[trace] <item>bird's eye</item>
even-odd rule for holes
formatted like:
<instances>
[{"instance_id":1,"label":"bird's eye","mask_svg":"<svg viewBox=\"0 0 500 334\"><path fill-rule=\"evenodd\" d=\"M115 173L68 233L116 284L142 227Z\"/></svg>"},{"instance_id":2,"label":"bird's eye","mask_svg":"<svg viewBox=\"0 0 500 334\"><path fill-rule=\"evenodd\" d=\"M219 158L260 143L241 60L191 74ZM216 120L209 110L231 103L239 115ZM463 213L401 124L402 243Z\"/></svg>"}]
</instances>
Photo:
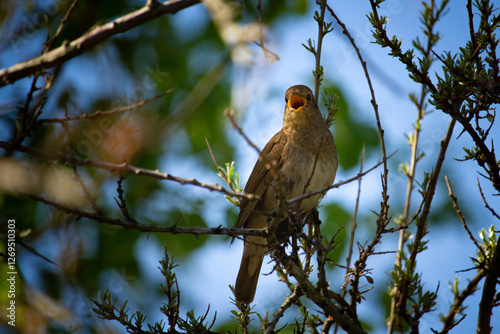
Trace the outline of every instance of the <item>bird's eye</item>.
<instances>
[{"instance_id":1,"label":"bird's eye","mask_svg":"<svg viewBox=\"0 0 500 334\"><path fill-rule=\"evenodd\" d=\"M312 94L308 93L307 96L307 100L310 101L312 100Z\"/></svg>"},{"instance_id":2,"label":"bird's eye","mask_svg":"<svg viewBox=\"0 0 500 334\"><path fill-rule=\"evenodd\" d=\"M285 95L285 102L288 103L288 99Z\"/></svg>"}]
</instances>

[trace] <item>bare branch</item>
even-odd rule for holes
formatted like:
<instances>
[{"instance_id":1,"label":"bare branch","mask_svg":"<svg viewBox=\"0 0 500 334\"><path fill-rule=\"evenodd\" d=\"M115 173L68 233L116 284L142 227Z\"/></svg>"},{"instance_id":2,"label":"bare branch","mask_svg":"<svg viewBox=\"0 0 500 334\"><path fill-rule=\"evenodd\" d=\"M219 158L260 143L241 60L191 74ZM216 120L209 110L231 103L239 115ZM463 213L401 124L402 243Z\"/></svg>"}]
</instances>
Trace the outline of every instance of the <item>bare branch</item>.
<instances>
[{"instance_id":1,"label":"bare branch","mask_svg":"<svg viewBox=\"0 0 500 334\"><path fill-rule=\"evenodd\" d=\"M444 138L441 141L441 148L434 167L429 183L428 188L424 197L424 205L421 217L420 222L417 227L417 231L415 236L415 240L421 240L424 232L424 228L427 223L427 218L430 212L432 201L434 195L442 166L445 159L447 149L449 145L454 128L455 123L455 119L452 118L449 123L447 131ZM414 247L410 254L409 260L409 264L413 269L416 264L417 248L419 247Z\"/></svg>"},{"instance_id":2,"label":"bare branch","mask_svg":"<svg viewBox=\"0 0 500 334\"><path fill-rule=\"evenodd\" d=\"M90 219L97 222L111 225L120 226L126 229L137 230L142 232L157 233L182 234L191 234L196 236L203 235L226 235L234 237L242 235L249 235L266 237L269 233L264 229L234 228L225 228L220 226L211 228L207 227L184 227L175 225L171 226L145 225L123 219L107 217L102 214L87 211L64 204L55 202L38 195L23 193L19 194L23 196L51 206L57 209L76 216Z\"/></svg>"},{"instance_id":3,"label":"bare branch","mask_svg":"<svg viewBox=\"0 0 500 334\"><path fill-rule=\"evenodd\" d=\"M221 175L225 175L223 174L222 174L224 171L217 161L214 153L207 138L205 136L205 141L209 150L211 157L218 171ZM223 180L229 185L227 186L231 186L230 181L228 180Z\"/></svg>"},{"instance_id":4,"label":"bare branch","mask_svg":"<svg viewBox=\"0 0 500 334\"><path fill-rule=\"evenodd\" d=\"M343 30L344 35L348 38L357 55L364 72L370 92L371 98L371 103L373 107L375 114L376 120L381 146L382 154L382 158L384 162L384 174L385 185L387 182L388 171L387 162L387 158L386 147L384 137L384 131L381 125L377 102L374 90L367 66L366 62L361 54L361 52L356 43L354 39L345 25L338 17L331 7L327 4L326 6L330 13L341 27ZM387 198L387 190L385 186L383 195L384 199Z\"/></svg>"},{"instance_id":5,"label":"bare branch","mask_svg":"<svg viewBox=\"0 0 500 334\"><path fill-rule=\"evenodd\" d=\"M248 145L249 145L258 152L259 155L261 155L261 151L248 137L237 123L234 117L234 110L229 108L225 110L224 114L228 117L231 122L232 125L243 138L244 138ZM272 162L266 160L266 163L268 163L272 166ZM267 156L262 158L267 159Z\"/></svg>"},{"instance_id":6,"label":"bare branch","mask_svg":"<svg viewBox=\"0 0 500 334\"><path fill-rule=\"evenodd\" d=\"M465 219L461 211L458 206L458 203L457 198L454 194L450 184L447 176L445 176L445 179L447 187L449 191L449 194L448 194L451 199L453 203L453 207L454 207L461 222L469 237L473 242L478 249L482 254L485 259L486 255L483 248L479 244L468 227L466 223Z\"/></svg>"},{"instance_id":7,"label":"bare branch","mask_svg":"<svg viewBox=\"0 0 500 334\"><path fill-rule=\"evenodd\" d=\"M486 199L482 190L482 188L479 181L479 179L477 176L477 182L481 197L484 203L486 208L491 212L493 216L500 220L500 215L490 206L486 200Z\"/></svg>"},{"instance_id":8,"label":"bare branch","mask_svg":"<svg viewBox=\"0 0 500 334\"><path fill-rule=\"evenodd\" d=\"M353 250L355 235L356 230L357 226L357 217L359 205L360 196L361 192L361 184L362 178L360 177L358 181L358 190L355 204L355 208L352 220L350 240L347 258L346 259L346 281L349 276L350 269L351 265L351 261ZM363 145L361 156L360 169L359 173L363 173L363 168L365 149L365 145ZM342 292L340 296L345 297L347 291L346 288L347 284L344 283L342 286Z\"/></svg>"}]
</instances>

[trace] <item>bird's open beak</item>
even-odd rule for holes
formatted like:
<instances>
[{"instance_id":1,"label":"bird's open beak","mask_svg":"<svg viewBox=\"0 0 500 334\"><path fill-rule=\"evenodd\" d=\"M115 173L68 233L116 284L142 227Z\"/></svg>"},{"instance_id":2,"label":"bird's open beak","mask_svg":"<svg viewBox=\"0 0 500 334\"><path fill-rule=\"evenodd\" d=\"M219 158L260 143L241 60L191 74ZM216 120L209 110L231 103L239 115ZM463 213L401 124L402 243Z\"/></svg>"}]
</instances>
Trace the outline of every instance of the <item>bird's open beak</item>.
<instances>
[{"instance_id":1,"label":"bird's open beak","mask_svg":"<svg viewBox=\"0 0 500 334\"><path fill-rule=\"evenodd\" d=\"M293 92L289 100L288 101L288 106L298 112L301 111L302 107L307 104L307 100L304 98L294 93Z\"/></svg>"}]
</instances>

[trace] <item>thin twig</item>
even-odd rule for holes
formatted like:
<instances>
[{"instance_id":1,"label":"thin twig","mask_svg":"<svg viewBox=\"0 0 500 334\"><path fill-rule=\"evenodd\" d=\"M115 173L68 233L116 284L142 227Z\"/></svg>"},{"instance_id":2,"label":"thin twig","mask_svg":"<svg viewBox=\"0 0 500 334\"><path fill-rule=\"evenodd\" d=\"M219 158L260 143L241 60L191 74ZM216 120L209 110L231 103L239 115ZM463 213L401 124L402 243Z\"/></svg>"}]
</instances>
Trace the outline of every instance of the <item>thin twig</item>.
<instances>
[{"instance_id":1,"label":"thin twig","mask_svg":"<svg viewBox=\"0 0 500 334\"><path fill-rule=\"evenodd\" d=\"M318 42L317 47L315 51L315 69L314 73L315 79L315 89L314 93L316 104L318 104L319 98L319 91L322 79L323 74L323 70L321 64L322 43L324 36L330 31L327 29L325 29L324 22L325 10L327 5L326 0L321 0L317 3L320 5L320 12L319 17L317 21L318 25Z\"/></svg>"},{"instance_id":2,"label":"thin twig","mask_svg":"<svg viewBox=\"0 0 500 334\"><path fill-rule=\"evenodd\" d=\"M359 173L355 176L343 181L338 182L332 185L326 186L313 191L311 191L296 197L288 200L287 203L289 205L293 203L318 194L326 193L329 189L339 188L339 187L357 180L362 177L374 170L384 163L388 159L392 157L396 153L393 153L384 160L379 161L379 162L369 169L361 173Z\"/></svg>"},{"instance_id":3,"label":"thin twig","mask_svg":"<svg viewBox=\"0 0 500 334\"><path fill-rule=\"evenodd\" d=\"M413 191L415 174L416 169L419 158L418 147L420 136L422 120L426 113L424 107L428 91L427 86L421 84L421 89L419 101L416 104L417 112L417 116L412 137L411 146L411 150L410 165L407 171L407 185L405 201L403 212L402 221L404 222L408 221L408 219L411 203L411 196ZM395 267L401 267L401 258L400 254L404 251L404 247L406 242L406 232L404 228L399 231L398 249ZM390 314L388 320L388 333L392 333L395 319L394 315L396 310L396 298L397 292L391 295L391 303ZM424 53L424 57L429 58L432 47L431 39L428 39L427 47ZM418 216L415 214L411 221L412 221ZM417 212L422 208L422 204L421 204Z\"/></svg>"},{"instance_id":4,"label":"thin twig","mask_svg":"<svg viewBox=\"0 0 500 334\"><path fill-rule=\"evenodd\" d=\"M212 159L219 173L221 173L221 175L225 175L223 173L224 171L217 161L214 153L207 138L205 136L205 140L210 153ZM227 186L231 186L229 180L223 180L229 185Z\"/></svg>"},{"instance_id":5,"label":"thin twig","mask_svg":"<svg viewBox=\"0 0 500 334\"><path fill-rule=\"evenodd\" d=\"M229 119L232 125L243 138L247 143L250 146L260 155L262 155L262 151L252 142L237 123L234 117L234 110L232 109L225 109L224 113ZM267 161L265 162L271 165L275 165L270 161L264 160ZM267 159L267 156L262 158Z\"/></svg>"},{"instance_id":6,"label":"thin twig","mask_svg":"<svg viewBox=\"0 0 500 334\"><path fill-rule=\"evenodd\" d=\"M460 209L459 208L457 198L454 194L450 184L447 176L445 176L445 181L449 192L448 194L451 199L453 203L453 206L461 222L469 237L473 242L478 249L482 254L485 259L486 255L484 251L483 246L482 248L474 237L467 225L464 217Z\"/></svg>"},{"instance_id":7,"label":"thin twig","mask_svg":"<svg viewBox=\"0 0 500 334\"><path fill-rule=\"evenodd\" d=\"M40 119L38 123L62 123L70 121L80 120L85 119L90 119L102 116L106 116L126 112L132 110L137 109L166 95L170 93L174 90L170 89L157 95L151 98L143 100L137 103L122 107L115 108L110 110L104 111L99 110L90 114L85 113L80 115L61 118L52 118Z\"/></svg>"},{"instance_id":8,"label":"thin twig","mask_svg":"<svg viewBox=\"0 0 500 334\"><path fill-rule=\"evenodd\" d=\"M435 193L438 180L446 154L456 121L452 117L448 126L445 136L441 141L441 147L425 194L423 200L424 204L420 218L417 225L417 229L415 233L413 246L410 250L405 270L409 273L415 272L416 264L416 258L421 249L422 240L427 230L428 218L433 198ZM395 305L395 309L404 319L407 314L406 309L407 300L410 296L408 295L411 282L411 278L414 275L409 275L400 282L399 283L399 290L397 293L397 299ZM389 329L392 329L393 320L389 318Z\"/></svg>"},{"instance_id":9,"label":"thin twig","mask_svg":"<svg viewBox=\"0 0 500 334\"><path fill-rule=\"evenodd\" d=\"M358 289L359 285L359 279L365 271L367 258L372 254L382 235L386 231L386 227L390 220L388 217L389 208L388 199L388 175L389 171L387 163L388 158L386 150L384 135L384 131L381 124L377 101L369 72L365 61L354 39L345 25L328 4L327 9L337 22L342 29L344 34L350 42L356 53L364 72L371 95L371 102L374 112L378 131L382 154L383 172L381 177L382 189L382 198L380 210L376 224L377 226L374 238L367 248L363 247L360 248L360 256L356 263L356 272L352 281L352 285L353 289L351 297L351 306L355 313L359 293Z\"/></svg>"},{"instance_id":10,"label":"thin twig","mask_svg":"<svg viewBox=\"0 0 500 334\"><path fill-rule=\"evenodd\" d=\"M361 191L362 178L360 177L358 181L358 188L354 212L352 220L350 241L347 258L346 259L346 280L350 271L351 263L352 256L356 230L357 226L357 216L359 207L359 203ZM362 152L361 154L360 169L359 173L363 173L363 166L365 151L365 145L363 144ZM342 298L345 297L347 290L346 291L347 284L343 284L341 294ZM337 326L335 330L336 332L338 327Z\"/></svg>"},{"instance_id":11,"label":"thin twig","mask_svg":"<svg viewBox=\"0 0 500 334\"><path fill-rule=\"evenodd\" d=\"M38 257L58 267L62 267L61 265L51 260L45 256L41 254L33 248L27 244L24 240L16 235L16 243L20 244L24 248Z\"/></svg>"},{"instance_id":12,"label":"thin twig","mask_svg":"<svg viewBox=\"0 0 500 334\"><path fill-rule=\"evenodd\" d=\"M259 41L254 41L255 44L261 48L264 53L265 58L272 62L279 60L280 60L279 56L275 53L266 48L264 44L264 35L263 31L262 14L262 0L258 0L256 8L257 8L257 14L258 12L257 18L259 29L259 37L260 37Z\"/></svg>"},{"instance_id":13,"label":"thin twig","mask_svg":"<svg viewBox=\"0 0 500 334\"><path fill-rule=\"evenodd\" d=\"M334 318L330 316L328 316L327 318L326 316L324 323L323 322L322 334L328 334L330 331L331 326L335 323ZM337 328L337 326L335 330L336 332Z\"/></svg>"},{"instance_id":14,"label":"thin twig","mask_svg":"<svg viewBox=\"0 0 500 334\"><path fill-rule=\"evenodd\" d=\"M420 218L420 222L417 227L417 230L415 234L415 245L417 245L418 241L422 239L427 222L427 218L430 212L433 197L435 193L436 187L443 163L445 159L447 149L449 145L456 121L452 118L449 123L445 136L441 141L441 146L428 186L427 190L424 197L424 207ZM408 262L413 271L416 265L416 258L419 247L415 246L410 253Z\"/></svg>"},{"instance_id":15,"label":"thin twig","mask_svg":"<svg viewBox=\"0 0 500 334\"><path fill-rule=\"evenodd\" d=\"M493 216L500 220L500 215L490 206L486 200L486 199L482 190L482 188L479 181L479 179L477 176L477 182L481 197L484 203L486 208L491 212Z\"/></svg>"},{"instance_id":16,"label":"thin twig","mask_svg":"<svg viewBox=\"0 0 500 334\"><path fill-rule=\"evenodd\" d=\"M127 221L138 224L137 223L137 219L133 218L128 209L128 207L125 198L123 197L124 191L122 185L123 182L125 178L123 174L120 174L120 176L117 182L117 185L118 201L115 197L115 200L120 209L124 216Z\"/></svg>"},{"instance_id":17,"label":"thin twig","mask_svg":"<svg viewBox=\"0 0 500 334\"><path fill-rule=\"evenodd\" d=\"M16 135L15 143L22 143L24 139L28 136L30 132L28 129L28 122L29 112L31 101L32 103L34 93L40 89L36 85L39 75L35 75L32 80L29 92L27 94L26 100L24 106L20 108L19 113L18 111L19 116L18 120L19 124L19 129Z\"/></svg>"},{"instance_id":18,"label":"thin twig","mask_svg":"<svg viewBox=\"0 0 500 334\"><path fill-rule=\"evenodd\" d=\"M344 35L348 38L357 55L364 72L370 92L371 98L371 103L373 107L375 114L380 141L381 142L382 158L384 162L384 177L386 181L387 179L388 170L387 163L387 158L386 147L384 137L384 131L381 125L377 102L373 86L366 62L361 54L361 52L356 43L354 39L345 25L339 18L330 6L329 7L328 3L326 7L330 13L341 27L343 30Z\"/></svg>"},{"instance_id":19,"label":"thin twig","mask_svg":"<svg viewBox=\"0 0 500 334\"><path fill-rule=\"evenodd\" d=\"M85 198L90 204L96 213L100 213L102 211L101 210L98 206L95 200L92 196L88 188L84 182L81 175L78 171L76 166L72 166L73 172L73 180L80 185L81 188Z\"/></svg>"},{"instance_id":20,"label":"thin twig","mask_svg":"<svg viewBox=\"0 0 500 334\"><path fill-rule=\"evenodd\" d=\"M476 36L476 34L474 30L474 26L473 17L474 19L472 0L467 0L466 9L467 7L469 29L469 33L472 46L472 50L477 50L478 48ZM478 68L481 68L481 61L479 61L478 57L478 53L474 52L473 57L476 61Z\"/></svg>"},{"instance_id":21,"label":"thin twig","mask_svg":"<svg viewBox=\"0 0 500 334\"><path fill-rule=\"evenodd\" d=\"M58 38L65 26L77 4L79 0L74 0L65 15L61 20L59 25L56 31L51 39L47 44L45 48L44 53L45 54L51 50L57 38Z\"/></svg>"},{"instance_id":22,"label":"thin twig","mask_svg":"<svg viewBox=\"0 0 500 334\"><path fill-rule=\"evenodd\" d=\"M354 242L356 229L357 227L357 217L359 206L360 196L361 192L361 188L362 178L360 177L358 181L358 190L356 199L355 208L352 220L351 235L349 250L349 252L348 256L346 260L346 267L350 269L351 260L353 249ZM360 173L364 172L363 171L363 167L365 151L365 144L363 144L360 163ZM345 291L344 291L342 296L344 297L345 295Z\"/></svg>"},{"instance_id":23,"label":"thin twig","mask_svg":"<svg viewBox=\"0 0 500 334\"><path fill-rule=\"evenodd\" d=\"M278 310L274 315L271 321L271 322L268 323L268 327L266 329L265 334L269 334L274 333L274 329L278 323L279 319L283 317L285 311L291 306L296 303L299 298L303 295L301 290L300 285L296 285L292 295L291 295L285 299L284 303L282 304Z\"/></svg>"}]
</instances>

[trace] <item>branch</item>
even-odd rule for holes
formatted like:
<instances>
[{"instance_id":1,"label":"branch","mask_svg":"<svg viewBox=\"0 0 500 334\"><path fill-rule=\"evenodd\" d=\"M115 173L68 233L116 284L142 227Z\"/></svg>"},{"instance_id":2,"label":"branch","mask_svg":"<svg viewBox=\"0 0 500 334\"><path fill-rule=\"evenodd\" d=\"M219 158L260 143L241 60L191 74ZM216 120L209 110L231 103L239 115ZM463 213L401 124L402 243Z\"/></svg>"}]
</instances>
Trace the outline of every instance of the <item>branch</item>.
<instances>
[{"instance_id":1,"label":"branch","mask_svg":"<svg viewBox=\"0 0 500 334\"><path fill-rule=\"evenodd\" d=\"M0 148L1 148L11 151L17 151L44 158L62 163L67 163L72 166L87 166L104 169L111 172L126 173L148 176L160 180L168 180L183 184L181 185L188 184L213 191L219 192L231 196L243 198L248 198L249 200L260 199L260 197L254 195L241 192L236 192L228 190L217 184L208 184L200 182L193 178L184 178L171 175L167 173L163 173L158 170L151 170L129 165L125 163L119 164L112 163L89 159L82 159L67 155L35 148L31 148L19 145L14 145L4 141L0 141Z\"/></svg>"},{"instance_id":2,"label":"branch","mask_svg":"<svg viewBox=\"0 0 500 334\"><path fill-rule=\"evenodd\" d=\"M158 3L152 6L146 6L131 13L127 14L101 26L95 28L79 38L68 43L64 43L59 47L40 56L4 69L0 70L0 87L13 83L18 80L41 71L55 66L61 64L86 52L115 35L125 32L166 14L174 14L181 10L194 5L200 2L200 0L173 0L162 3Z\"/></svg>"},{"instance_id":3,"label":"branch","mask_svg":"<svg viewBox=\"0 0 500 334\"><path fill-rule=\"evenodd\" d=\"M371 98L371 103L374 110L381 148L382 154L382 159L384 166L382 177L382 199L379 218L376 224L386 224L390 221L387 218L387 214L389 210L388 197L389 199L387 184L389 169L388 171L387 161L389 157L387 155L383 129L381 124L377 101L369 72L360 50L357 45L354 39L345 25L339 18L330 6L327 5L327 9L341 27L344 35L348 38L357 55L364 72L370 92Z\"/></svg>"},{"instance_id":4,"label":"branch","mask_svg":"<svg viewBox=\"0 0 500 334\"><path fill-rule=\"evenodd\" d=\"M445 179L447 187L449 191L448 195L451 199L452 200L454 209L455 209L460 220L469 237L473 242L478 249L482 254L484 258L488 258L487 257L483 248L479 244L468 227L466 223L465 219L458 205L458 201L456 196L454 194L450 184L447 176L445 176Z\"/></svg>"},{"instance_id":5,"label":"branch","mask_svg":"<svg viewBox=\"0 0 500 334\"><path fill-rule=\"evenodd\" d=\"M421 218L420 227L426 223L428 214L429 214L432 201L435 191L440 172L445 158L446 152L453 132L455 121L453 118L450 121L445 137L440 142L441 147L432 176L429 182L428 189L425 195L424 201L425 201ZM410 257L410 261L414 267L415 261L416 253L413 251ZM419 228L415 237L415 240L418 240L418 236L422 233L421 229Z\"/></svg>"},{"instance_id":6,"label":"branch","mask_svg":"<svg viewBox=\"0 0 500 334\"><path fill-rule=\"evenodd\" d=\"M285 301L280 307L273 317L271 321L266 329L265 334L270 334L274 333L274 329L278 323L279 319L283 317L285 311L291 306L296 303L299 298L303 295L302 291L299 285L296 285L292 295L286 298Z\"/></svg>"},{"instance_id":7,"label":"branch","mask_svg":"<svg viewBox=\"0 0 500 334\"><path fill-rule=\"evenodd\" d=\"M453 132L454 126L456 122L454 118L451 118L445 136L440 142L441 147L427 189L424 196L423 202L424 204L420 218L417 222L417 230L415 234L413 245L409 251L409 256L405 267L406 277L400 279L397 292L395 308L398 314L404 319L408 314L406 310L406 306L409 298L412 298L409 294L411 282L416 266L416 258L422 247L422 240L427 232L428 217L439 177L449 143Z\"/></svg>"},{"instance_id":8,"label":"branch","mask_svg":"<svg viewBox=\"0 0 500 334\"><path fill-rule=\"evenodd\" d=\"M347 292L346 288L349 274L351 270L351 262L353 250L356 228L357 230L357 219L361 190L361 184L362 178L359 178L358 185L357 197L356 198L354 214L353 213L351 232L348 253L346 260L346 267L345 282L342 286L341 296L344 298ZM361 156L360 169L360 174L363 170L363 167L365 151L365 145L363 145ZM337 331L337 327L335 331Z\"/></svg>"},{"instance_id":9,"label":"branch","mask_svg":"<svg viewBox=\"0 0 500 334\"><path fill-rule=\"evenodd\" d=\"M124 191L122 185L124 180L124 176L122 175L121 174L117 182L117 187L118 199L114 198L124 217L128 222L132 222L137 224L137 220L130 214L125 198L123 197Z\"/></svg>"},{"instance_id":10,"label":"branch","mask_svg":"<svg viewBox=\"0 0 500 334\"><path fill-rule=\"evenodd\" d=\"M324 36L332 30L330 28L331 24L324 24L324 19L327 2L326 0L318 0L316 1L320 8L320 12L318 17L315 13L315 18L318 24L318 42L315 54L315 69L313 72L315 79L315 88L314 93L316 104L318 104L319 98L319 90L321 83L323 79L323 68L321 65L321 60L322 44Z\"/></svg>"},{"instance_id":11,"label":"branch","mask_svg":"<svg viewBox=\"0 0 500 334\"><path fill-rule=\"evenodd\" d=\"M443 319L443 328L440 334L446 334L450 330L457 324L454 320L457 314L459 314L462 309L463 311L463 303L467 297L471 296L476 290L478 285L481 280L486 274L484 270L479 270L475 277L471 280L465 289L459 294L455 296L454 302L450 307L448 314Z\"/></svg>"},{"instance_id":12,"label":"branch","mask_svg":"<svg viewBox=\"0 0 500 334\"><path fill-rule=\"evenodd\" d=\"M263 156L263 159L265 159L265 162L269 164L270 166L271 167L275 165L275 162L274 164L266 157L262 155L262 151L258 148L256 144L252 142L237 123L234 117L234 110L229 108L224 111L224 115L228 117L232 125L243 138L247 143L250 146L260 155L258 156Z\"/></svg>"},{"instance_id":13,"label":"branch","mask_svg":"<svg viewBox=\"0 0 500 334\"><path fill-rule=\"evenodd\" d=\"M413 63L413 59L402 53L400 47L393 42L396 38L394 36L392 41L387 35L387 32L384 26L385 24L382 19L379 15L377 9L378 5L376 0L369 0L372 8L372 13L371 19L373 26L377 30L374 34L378 40L380 37L381 47L389 47L391 50L391 55L398 58L403 64L405 64L409 72L416 76L414 78L418 78L420 83L424 84L434 93L439 92L428 76L428 73L424 73L420 71L415 63Z\"/></svg>"},{"instance_id":14,"label":"branch","mask_svg":"<svg viewBox=\"0 0 500 334\"><path fill-rule=\"evenodd\" d=\"M474 18L472 0L468 0L466 5L468 16L469 31L471 43L472 45L472 50L477 50L478 46L476 36L476 32L474 31L474 27L473 16ZM474 54L472 60L475 60L478 67L478 68L482 68L481 63L478 58L478 53L474 52Z\"/></svg>"},{"instance_id":15,"label":"branch","mask_svg":"<svg viewBox=\"0 0 500 334\"><path fill-rule=\"evenodd\" d=\"M479 179L477 176L477 182L481 197L484 203L486 208L491 212L493 216L500 220L500 216L488 203L486 199L482 190L482 188L479 181Z\"/></svg>"},{"instance_id":16,"label":"branch","mask_svg":"<svg viewBox=\"0 0 500 334\"><path fill-rule=\"evenodd\" d=\"M490 325L494 298L496 293L496 286L500 277L500 236L497 240L497 245L488 267L483 289L481 300L479 304L479 309L477 331L478 334L490 334L492 328Z\"/></svg>"},{"instance_id":17,"label":"branch","mask_svg":"<svg viewBox=\"0 0 500 334\"><path fill-rule=\"evenodd\" d=\"M479 165L484 168L488 173L489 179L492 183L493 187L500 193L500 167L495 157L494 148L490 150L486 144L484 139L480 136L473 126L470 124L468 119L458 110L448 109L450 110L444 110L442 111L448 114L455 119L462 125L464 129L470 136L478 148L481 154L481 158L476 159ZM488 165L489 169L485 168L484 161Z\"/></svg>"},{"instance_id":18,"label":"branch","mask_svg":"<svg viewBox=\"0 0 500 334\"><path fill-rule=\"evenodd\" d=\"M313 285L308 279L306 274L303 269L298 266L285 252L281 247L274 258L277 262L282 264L287 270L287 272L295 278L306 296L319 307L322 309L325 315L333 317L338 324L347 332L353 334L357 334L366 333L357 320L352 318L342 309L335 305L331 299L321 294L318 288Z\"/></svg>"},{"instance_id":19,"label":"branch","mask_svg":"<svg viewBox=\"0 0 500 334\"><path fill-rule=\"evenodd\" d=\"M359 294L358 288L359 286L359 280L365 271L367 258L372 254L382 235L386 231L386 227L390 220L388 217L389 206L388 201L388 186L387 188L389 170L387 164L387 160L391 157L387 155L383 129L381 124L378 106L374 90L369 72L360 50L357 45L354 39L345 25L339 18L330 6L327 5L327 9L337 22L342 29L343 33L348 39L355 51L365 74L371 97L371 103L374 111L382 153L383 171L381 178L382 188L382 200L380 204L380 212L376 223L377 227L374 237L366 249L364 246L359 249L360 255L355 264L355 275L352 281L351 302L351 306L355 312Z\"/></svg>"},{"instance_id":20,"label":"branch","mask_svg":"<svg viewBox=\"0 0 500 334\"><path fill-rule=\"evenodd\" d=\"M122 227L126 229L136 230L141 232L156 233L183 234L191 234L196 236L203 235L226 235L234 237L244 235L260 236L267 237L268 233L266 230L262 229L236 228L225 228L220 226L216 227L185 227L174 225L170 227L153 225L146 225L140 224L134 221L129 221L125 219L113 218L105 216L102 214L87 211L64 204L55 202L38 195L24 193L20 193L20 195L42 203L46 204L64 212L93 220L100 223Z\"/></svg>"},{"instance_id":21,"label":"branch","mask_svg":"<svg viewBox=\"0 0 500 334\"><path fill-rule=\"evenodd\" d=\"M271 62L275 61L280 60L280 57L275 53L266 48L264 44L264 40L265 40L263 31L262 14L262 0L258 0L256 8L257 8L257 14L258 12L257 18L259 29L259 41L254 41L255 44L261 48L264 54L265 58Z\"/></svg>"}]
</instances>

